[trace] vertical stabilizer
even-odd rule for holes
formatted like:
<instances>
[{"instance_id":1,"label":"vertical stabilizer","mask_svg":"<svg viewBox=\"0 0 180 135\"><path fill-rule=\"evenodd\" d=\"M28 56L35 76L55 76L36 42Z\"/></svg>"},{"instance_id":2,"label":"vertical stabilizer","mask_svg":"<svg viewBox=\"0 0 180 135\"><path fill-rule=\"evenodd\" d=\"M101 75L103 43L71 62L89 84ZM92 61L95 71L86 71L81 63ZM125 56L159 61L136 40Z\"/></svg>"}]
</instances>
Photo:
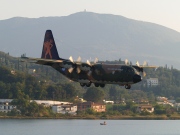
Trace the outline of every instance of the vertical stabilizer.
<instances>
[{"instance_id":1,"label":"vertical stabilizer","mask_svg":"<svg viewBox=\"0 0 180 135\"><path fill-rule=\"evenodd\" d=\"M57 51L56 45L54 40L53 35L51 30L47 30L45 34L43 46L41 58L46 59L54 59L56 60L60 59Z\"/></svg>"}]
</instances>

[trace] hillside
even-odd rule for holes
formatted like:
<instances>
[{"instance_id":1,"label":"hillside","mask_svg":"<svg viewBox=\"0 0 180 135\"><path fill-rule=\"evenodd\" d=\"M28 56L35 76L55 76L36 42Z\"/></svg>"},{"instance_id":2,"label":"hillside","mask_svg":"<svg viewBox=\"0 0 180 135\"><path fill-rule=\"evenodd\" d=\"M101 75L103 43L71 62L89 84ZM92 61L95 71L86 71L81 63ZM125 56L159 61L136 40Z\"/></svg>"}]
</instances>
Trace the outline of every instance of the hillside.
<instances>
[{"instance_id":1,"label":"hillside","mask_svg":"<svg viewBox=\"0 0 180 135\"><path fill-rule=\"evenodd\" d=\"M171 29L152 23L134 20L126 18L122 16L113 15L107 14L100 14L88 12L79 12L68 16L58 17L44 17L35 19L33 18L27 18L17 17L5 20L0 21L0 42L1 51L5 52L9 52L11 56L19 56L25 52L27 56L34 57L41 57L42 46L45 30L50 28L53 32L59 53L60 56L64 58L68 58L71 54L76 60L78 56L82 57L84 62L88 59L93 59L96 57L102 60L117 60L120 58L123 60L127 58L134 63L138 60L142 63L145 59L149 64L165 66L163 65L167 64L170 66L172 65L176 68L180 68L180 63L179 59L180 55L179 51L180 49L180 33Z\"/></svg>"}]
</instances>

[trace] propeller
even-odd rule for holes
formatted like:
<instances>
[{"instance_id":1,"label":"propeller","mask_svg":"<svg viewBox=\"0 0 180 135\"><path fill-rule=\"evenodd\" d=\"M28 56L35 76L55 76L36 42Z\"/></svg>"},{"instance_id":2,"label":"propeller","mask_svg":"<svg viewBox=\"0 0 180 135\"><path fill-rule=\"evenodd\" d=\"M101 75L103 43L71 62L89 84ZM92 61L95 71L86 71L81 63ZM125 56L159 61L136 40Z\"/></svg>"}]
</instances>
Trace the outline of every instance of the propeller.
<instances>
[{"instance_id":1,"label":"propeller","mask_svg":"<svg viewBox=\"0 0 180 135\"><path fill-rule=\"evenodd\" d=\"M95 58L94 63L92 65L91 63L88 59L86 63L91 67L91 68L87 74L89 77L92 73L93 68L94 70L94 66L92 66L98 62L98 58Z\"/></svg>"},{"instance_id":2,"label":"propeller","mask_svg":"<svg viewBox=\"0 0 180 135\"><path fill-rule=\"evenodd\" d=\"M145 70L144 72L143 67L147 65L147 62L145 60L142 66L140 65L138 61L136 63L137 68L136 68L140 73L141 71L144 78L146 75Z\"/></svg>"},{"instance_id":3,"label":"propeller","mask_svg":"<svg viewBox=\"0 0 180 135\"><path fill-rule=\"evenodd\" d=\"M81 71L79 63L81 63L81 59L80 55L75 63L72 57L73 56L70 56L69 59L73 64L71 65L73 66L68 69L69 73L72 73L75 68L77 70L75 71L79 74ZM77 65L77 63L78 63L78 64Z\"/></svg>"},{"instance_id":4,"label":"propeller","mask_svg":"<svg viewBox=\"0 0 180 135\"><path fill-rule=\"evenodd\" d=\"M87 60L87 64L90 66L92 66L89 60Z\"/></svg>"},{"instance_id":5,"label":"propeller","mask_svg":"<svg viewBox=\"0 0 180 135\"><path fill-rule=\"evenodd\" d=\"M146 61L144 61L143 66L147 66L148 65Z\"/></svg>"},{"instance_id":6,"label":"propeller","mask_svg":"<svg viewBox=\"0 0 180 135\"><path fill-rule=\"evenodd\" d=\"M72 67L68 69L69 73L72 73L74 69L73 67Z\"/></svg>"},{"instance_id":7,"label":"propeller","mask_svg":"<svg viewBox=\"0 0 180 135\"><path fill-rule=\"evenodd\" d=\"M74 62L72 56L70 56L69 59L73 64Z\"/></svg>"},{"instance_id":8,"label":"propeller","mask_svg":"<svg viewBox=\"0 0 180 135\"><path fill-rule=\"evenodd\" d=\"M81 63L81 57L79 56L77 60L78 63Z\"/></svg>"},{"instance_id":9,"label":"propeller","mask_svg":"<svg viewBox=\"0 0 180 135\"><path fill-rule=\"evenodd\" d=\"M128 59L125 59L125 64L128 65L129 64Z\"/></svg>"},{"instance_id":10,"label":"propeller","mask_svg":"<svg viewBox=\"0 0 180 135\"><path fill-rule=\"evenodd\" d=\"M140 65L139 62L137 60L136 64L139 68Z\"/></svg>"},{"instance_id":11,"label":"propeller","mask_svg":"<svg viewBox=\"0 0 180 135\"><path fill-rule=\"evenodd\" d=\"M88 59L86 63L90 66L92 66L98 62L98 58L95 58L94 63L92 65L91 63Z\"/></svg>"},{"instance_id":12,"label":"propeller","mask_svg":"<svg viewBox=\"0 0 180 135\"><path fill-rule=\"evenodd\" d=\"M95 65L98 61L98 58L95 58L94 63Z\"/></svg>"}]
</instances>

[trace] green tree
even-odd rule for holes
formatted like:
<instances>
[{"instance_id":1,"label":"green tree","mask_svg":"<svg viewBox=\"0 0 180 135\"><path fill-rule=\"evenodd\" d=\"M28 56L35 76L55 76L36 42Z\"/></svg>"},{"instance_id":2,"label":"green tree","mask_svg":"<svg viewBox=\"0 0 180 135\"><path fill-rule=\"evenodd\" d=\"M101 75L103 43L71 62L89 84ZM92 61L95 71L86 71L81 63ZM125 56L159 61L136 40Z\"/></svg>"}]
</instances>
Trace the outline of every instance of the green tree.
<instances>
[{"instance_id":1,"label":"green tree","mask_svg":"<svg viewBox=\"0 0 180 135\"><path fill-rule=\"evenodd\" d=\"M159 115L164 114L166 114L166 112L165 108L161 105L156 104L154 108L155 108L154 113Z\"/></svg>"},{"instance_id":2,"label":"green tree","mask_svg":"<svg viewBox=\"0 0 180 135\"><path fill-rule=\"evenodd\" d=\"M84 95L84 99L88 101L98 102L103 100L105 94L104 93L100 88L95 87L92 87L88 88L86 93Z\"/></svg>"},{"instance_id":3,"label":"green tree","mask_svg":"<svg viewBox=\"0 0 180 135\"><path fill-rule=\"evenodd\" d=\"M67 85L63 85L63 88L66 92L66 99L71 99L76 97L77 96L76 87L75 87L71 84L65 84Z\"/></svg>"}]
</instances>

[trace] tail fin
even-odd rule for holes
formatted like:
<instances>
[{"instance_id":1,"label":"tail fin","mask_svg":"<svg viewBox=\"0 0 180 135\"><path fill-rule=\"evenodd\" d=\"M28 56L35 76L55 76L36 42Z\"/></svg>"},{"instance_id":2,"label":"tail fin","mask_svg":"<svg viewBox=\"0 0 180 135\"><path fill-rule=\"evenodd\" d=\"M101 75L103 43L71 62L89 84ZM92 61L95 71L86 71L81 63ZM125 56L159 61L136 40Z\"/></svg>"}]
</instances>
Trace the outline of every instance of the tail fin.
<instances>
[{"instance_id":1,"label":"tail fin","mask_svg":"<svg viewBox=\"0 0 180 135\"><path fill-rule=\"evenodd\" d=\"M59 60L60 58L57 51L56 45L54 40L53 35L51 30L47 30L45 34L43 46L41 58L48 59L54 59Z\"/></svg>"}]
</instances>

